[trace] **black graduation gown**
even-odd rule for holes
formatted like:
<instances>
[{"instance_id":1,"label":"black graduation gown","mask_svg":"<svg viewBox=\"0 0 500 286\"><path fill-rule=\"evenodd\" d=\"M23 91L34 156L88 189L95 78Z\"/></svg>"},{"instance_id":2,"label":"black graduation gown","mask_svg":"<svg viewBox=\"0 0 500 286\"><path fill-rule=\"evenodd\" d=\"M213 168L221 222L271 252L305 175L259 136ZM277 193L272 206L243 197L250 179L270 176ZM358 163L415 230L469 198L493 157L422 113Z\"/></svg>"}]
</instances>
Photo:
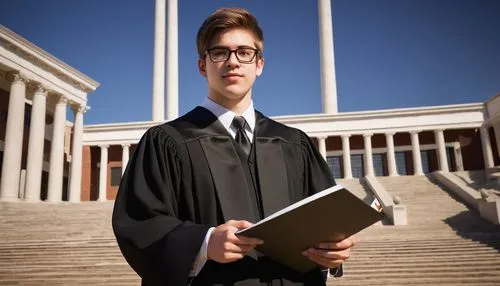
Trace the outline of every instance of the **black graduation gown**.
<instances>
[{"instance_id":1,"label":"black graduation gown","mask_svg":"<svg viewBox=\"0 0 500 286\"><path fill-rule=\"evenodd\" d=\"M141 139L128 165L121 182L114 206L112 225L120 248L127 261L143 280L143 285L186 285L194 261L209 228L221 224L230 219L243 219L252 220L252 212L244 165L238 158L238 146L217 118L205 108L198 107L174 121L150 128ZM257 186L264 217L301 199L335 184L327 165L307 135L301 131L276 122L256 111L256 122L253 144L255 162L249 162L257 171ZM233 263L222 264L209 260L198 275L191 281L191 285L324 285L323 276L318 268L304 275L254 253Z\"/></svg>"}]
</instances>

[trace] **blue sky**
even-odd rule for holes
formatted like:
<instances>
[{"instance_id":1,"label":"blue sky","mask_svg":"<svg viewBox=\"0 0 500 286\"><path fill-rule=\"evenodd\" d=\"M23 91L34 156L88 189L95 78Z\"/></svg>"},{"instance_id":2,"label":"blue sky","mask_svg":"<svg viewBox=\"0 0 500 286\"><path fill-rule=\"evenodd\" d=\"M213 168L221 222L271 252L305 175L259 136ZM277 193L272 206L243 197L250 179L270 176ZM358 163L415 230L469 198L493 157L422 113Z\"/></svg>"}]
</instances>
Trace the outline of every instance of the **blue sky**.
<instances>
[{"instance_id":1,"label":"blue sky","mask_svg":"<svg viewBox=\"0 0 500 286\"><path fill-rule=\"evenodd\" d=\"M500 1L496 0L332 0L339 112L465 103L484 101L500 92ZM85 124L151 120L154 13L154 0L18 0L1 2L0 23L102 84L97 91L89 95L90 110L85 117ZM179 91L180 113L185 113L200 103L206 95L205 79L197 72L195 39L198 28L205 18L217 8L225 6L245 7L257 17L264 31L266 64L263 75L256 82L253 95L256 107L268 115L308 114L321 112L317 0L277 0L229 1L179 0Z\"/></svg>"}]
</instances>

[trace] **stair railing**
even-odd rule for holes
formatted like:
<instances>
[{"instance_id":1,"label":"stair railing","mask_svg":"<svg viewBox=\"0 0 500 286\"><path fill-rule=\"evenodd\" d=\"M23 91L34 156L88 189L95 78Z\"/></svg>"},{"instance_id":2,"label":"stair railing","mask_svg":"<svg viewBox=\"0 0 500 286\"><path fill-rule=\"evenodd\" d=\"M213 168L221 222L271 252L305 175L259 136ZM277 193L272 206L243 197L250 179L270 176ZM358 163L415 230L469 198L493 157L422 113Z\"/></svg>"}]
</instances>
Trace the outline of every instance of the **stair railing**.
<instances>
[{"instance_id":1,"label":"stair railing","mask_svg":"<svg viewBox=\"0 0 500 286\"><path fill-rule=\"evenodd\" d=\"M369 175L364 177L365 181L373 193L380 203L382 207L384 213L394 225L407 225L407 210L406 206L401 204L401 198L397 196L392 197L378 181L375 176Z\"/></svg>"}]
</instances>

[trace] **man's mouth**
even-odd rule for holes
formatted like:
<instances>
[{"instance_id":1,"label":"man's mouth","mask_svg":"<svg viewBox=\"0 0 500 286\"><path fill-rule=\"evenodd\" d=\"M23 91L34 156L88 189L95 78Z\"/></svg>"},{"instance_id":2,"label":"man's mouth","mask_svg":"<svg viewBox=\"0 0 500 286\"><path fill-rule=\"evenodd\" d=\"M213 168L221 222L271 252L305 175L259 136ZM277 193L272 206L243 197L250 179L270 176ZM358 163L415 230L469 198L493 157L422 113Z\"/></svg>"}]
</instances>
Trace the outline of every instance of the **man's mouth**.
<instances>
[{"instance_id":1,"label":"man's mouth","mask_svg":"<svg viewBox=\"0 0 500 286\"><path fill-rule=\"evenodd\" d=\"M225 75L224 73L222 77L225 78L235 78L242 77L242 75L237 73L226 73Z\"/></svg>"}]
</instances>

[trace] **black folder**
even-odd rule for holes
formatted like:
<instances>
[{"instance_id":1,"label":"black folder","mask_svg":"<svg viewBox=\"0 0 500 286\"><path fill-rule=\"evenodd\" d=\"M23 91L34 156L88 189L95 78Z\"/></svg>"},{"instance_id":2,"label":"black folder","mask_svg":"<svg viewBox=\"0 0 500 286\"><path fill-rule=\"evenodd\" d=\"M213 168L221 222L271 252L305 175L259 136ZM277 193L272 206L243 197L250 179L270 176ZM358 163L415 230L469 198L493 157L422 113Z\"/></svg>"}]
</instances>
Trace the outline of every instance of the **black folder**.
<instances>
[{"instance_id":1,"label":"black folder","mask_svg":"<svg viewBox=\"0 0 500 286\"><path fill-rule=\"evenodd\" d=\"M384 215L367 204L339 184L291 205L277 212L258 222L251 227L239 231L235 234L262 239L265 243L257 246L256 250L281 263L303 273L310 271L317 265L302 254L303 250L325 241L340 241L358 232L382 219Z\"/></svg>"}]
</instances>

